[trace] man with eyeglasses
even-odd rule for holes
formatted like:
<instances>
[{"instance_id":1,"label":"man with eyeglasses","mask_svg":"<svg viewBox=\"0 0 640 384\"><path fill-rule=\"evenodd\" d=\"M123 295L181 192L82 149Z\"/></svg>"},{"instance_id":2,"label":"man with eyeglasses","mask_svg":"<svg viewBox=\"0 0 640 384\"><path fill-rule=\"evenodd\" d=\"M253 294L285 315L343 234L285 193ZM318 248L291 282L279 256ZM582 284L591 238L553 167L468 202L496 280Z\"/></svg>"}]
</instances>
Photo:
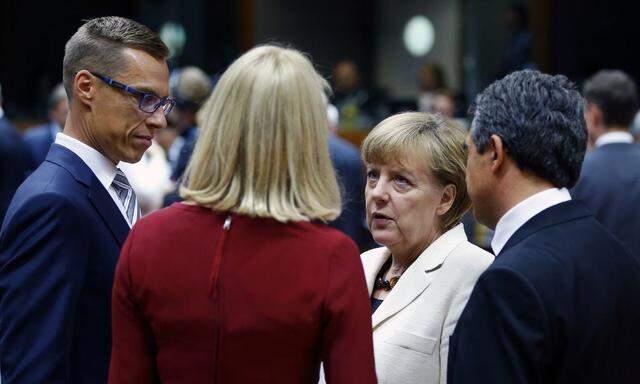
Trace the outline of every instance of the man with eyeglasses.
<instances>
[{"instance_id":1,"label":"man with eyeglasses","mask_svg":"<svg viewBox=\"0 0 640 384\"><path fill-rule=\"evenodd\" d=\"M155 131L166 126L166 117L175 103L168 95L167 48L153 31L138 23L121 17L103 17L87 21L66 43L63 67L63 79L71 110L62 133L58 133L46 159L20 187L9 207L0 235L0 369L2 383L107 383L111 338L110 313L112 281L120 249L130 229L140 216L136 195L118 165L121 161L132 163L139 161L151 143Z\"/></svg>"}]
</instances>

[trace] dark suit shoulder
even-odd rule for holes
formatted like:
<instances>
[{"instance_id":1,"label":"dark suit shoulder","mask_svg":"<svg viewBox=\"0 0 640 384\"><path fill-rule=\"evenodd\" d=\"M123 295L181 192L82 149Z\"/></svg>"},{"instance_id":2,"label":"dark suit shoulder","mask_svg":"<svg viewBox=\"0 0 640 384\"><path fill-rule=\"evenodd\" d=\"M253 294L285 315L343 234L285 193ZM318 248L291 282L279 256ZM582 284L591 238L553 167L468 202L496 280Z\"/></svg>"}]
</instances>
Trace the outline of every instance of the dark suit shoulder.
<instances>
[{"instance_id":1,"label":"dark suit shoulder","mask_svg":"<svg viewBox=\"0 0 640 384\"><path fill-rule=\"evenodd\" d=\"M0 241L2 249L14 240L19 242L26 237L32 237L42 228L62 225L66 228L73 228L75 236L81 236L87 227L84 225L85 217L81 212L76 200L69 196L56 191L44 191L21 196L12 201L3 223Z\"/></svg>"},{"instance_id":2,"label":"dark suit shoulder","mask_svg":"<svg viewBox=\"0 0 640 384\"><path fill-rule=\"evenodd\" d=\"M567 301L585 300L585 306L596 290L599 295L609 295L619 297L621 301L629 300L634 295L640 295L637 289L638 285L633 283L640 275L640 265L637 259L624 249L621 243L592 216L587 216L543 228L524 239L498 256L491 268L504 268L516 271L533 286L549 307L561 307L561 303ZM636 292L632 293L625 288L629 283ZM607 304L603 301L599 303L594 301L591 306Z\"/></svg>"},{"instance_id":3,"label":"dark suit shoulder","mask_svg":"<svg viewBox=\"0 0 640 384\"><path fill-rule=\"evenodd\" d=\"M582 173L587 172L587 176L590 172L597 171L611 171L613 168L622 166L619 162L623 163L640 161L640 146L635 144L617 143L602 146L589 151L585 156L582 167ZM635 170L624 167L626 172L632 172ZM583 175L581 172L581 178Z\"/></svg>"},{"instance_id":4,"label":"dark suit shoulder","mask_svg":"<svg viewBox=\"0 0 640 384\"><path fill-rule=\"evenodd\" d=\"M56 193L63 195L75 194L73 192L79 189L83 189L78 183L71 173L66 169L56 164L45 161L27 178L18 190L19 193L29 195L47 192Z\"/></svg>"},{"instance_id":5,"label":"dark suit shoulder","mask_svg":"<svg viewBox=\"0 0 640 384\"><path fill-rule=\"evenodd\" d=\"M23 134L25 141L37 141L50 138L50 128L49 124L42 124L27 129Z\"/></svg>"},{"instance_id":6,"label":"dark suit shoulder","mask_svg":"<svg viewBox=\"0 0 640 384\"><path fill-rule=\"evenodd\" d=\"M607 257L601 253L624 251L621 245L594 217L590 215L558 223L548 225L534 232L499 255L496 260L497 265L509 266L521 270L525 273L533 269L556 268L584 260L586 254L595 257Z\"/></svg>"},{"instance_id":7,"label":"dark suit shoulder","mask_svg":"<svg viewBox=\"0 0 640 384\"><path fill-rule=\"evenodd\" d=\"M336 136L330 136L328 141L331 158L335 165L349 166L361 168L362 164L359 151L352 144L341 138Z\"/></svg>"}]
</instances>

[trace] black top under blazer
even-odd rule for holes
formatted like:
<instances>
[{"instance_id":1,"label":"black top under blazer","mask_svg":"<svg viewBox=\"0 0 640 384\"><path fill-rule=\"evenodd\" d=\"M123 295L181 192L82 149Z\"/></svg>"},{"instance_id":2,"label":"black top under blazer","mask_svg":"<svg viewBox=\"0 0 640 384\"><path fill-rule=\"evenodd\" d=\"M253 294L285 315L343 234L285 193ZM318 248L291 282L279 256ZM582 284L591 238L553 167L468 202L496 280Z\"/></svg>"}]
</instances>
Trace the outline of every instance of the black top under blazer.
<instances>
[{"instance_id":1,"label":"black top under blazer","mask_svg":"<svg viewBox=\"0 0 640 384\"><path fill-rule=\"evenodd\" d=\"M456 383L639 383L640 376L640 263L601 225L584 205L575 201L568 201L546 209L525 223L509 240L495 261L480 277L450 339L448 383Z\"/></svg>"}]
</instances>

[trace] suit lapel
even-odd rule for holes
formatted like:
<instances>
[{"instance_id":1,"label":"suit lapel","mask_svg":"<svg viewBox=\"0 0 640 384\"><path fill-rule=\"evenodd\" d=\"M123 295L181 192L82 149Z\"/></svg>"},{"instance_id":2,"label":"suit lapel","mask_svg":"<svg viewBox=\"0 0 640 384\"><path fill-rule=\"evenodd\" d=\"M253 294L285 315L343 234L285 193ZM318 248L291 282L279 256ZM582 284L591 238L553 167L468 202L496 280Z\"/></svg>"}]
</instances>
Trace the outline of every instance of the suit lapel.
<instances>
[{"instance_id":1,"label":"suit lapel","mask_svg":"<svg viewBox=\"0 0 640 384\"><path fill-rule=\"evenodd\" d=\"M457 245L466 240L466 236L462 224L460 224L447 232L434 241L403 274L396 285L380 306L372 316L372 326L374 330L383 322L400 311L412 302L429 287L433 280L437 275L447 256ZM376 272L376 275L382 265L382 263Z\"/></svg>"},{"instance_id":2,"label":"suit lapel","mask_svg":"<svg viewBox=\"0 0 640 384\"><path fill-rule=\"evenodd\" d=\"M593 215L583 204L574 200L570 200L565 202L552 206L544 210L532 218L516 231L507 242L497 257L523 240L534 233L547 227L569 221L579 218Z\"/></svg>"},{"instance_id":3,"label":"suit lapel","mask_svg":"<svg viewBox=\"0 0 640 384\"><path fill-rule=\"evenodd\" d=\"M101 183L88 166L74 153L70 150L60 145L53 143L45 160L56 164L64 168L80 183L89 188L88 198L113 235L120 247L123 245L129 230L129 226L114 201Z\"/></svg>"},{"instance_id":4,"label":"suit lapel","mask_svg":"<svg viewBox=\"0 0 640 384\"><path fill-rule=\"evenodd\" d=\"M122 214L108 192L105 189L94 174L92 180L89 195L89 199L94 207L114 236L120 247L122 246L130 229Z\"/></svg>"}]
</instances>

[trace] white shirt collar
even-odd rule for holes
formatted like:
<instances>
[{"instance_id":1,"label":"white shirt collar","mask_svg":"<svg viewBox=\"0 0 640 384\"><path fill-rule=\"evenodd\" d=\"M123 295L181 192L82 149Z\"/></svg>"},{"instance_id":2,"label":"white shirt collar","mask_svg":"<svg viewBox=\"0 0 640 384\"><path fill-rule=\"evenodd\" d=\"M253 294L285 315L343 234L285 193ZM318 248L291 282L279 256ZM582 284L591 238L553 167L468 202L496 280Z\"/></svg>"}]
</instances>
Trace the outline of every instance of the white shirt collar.
<instances>
[{"instance_id":1,"label":"white shirt collar","mask_svg":"<svg viewBox=\"0 0 640 384\"><path fill-rule=\"evenodd\" d=\"M0 109L0 117L1 119L4 115L4 112L1 106Z\"/></svg>"},{"instance_id":2,"label":"white shirt collar","mask_svg":"<svg viewBox=\"0 0 640 384\"><path fill-rule=\"evenodd\" d=\"M70 150L81 158L83 162L87 165L96 176L103 186L104 186L108 191L112 183L116 173L116 168L106 157L96 150L84 143L61 132L57 132L55 140L55 143L65 147Z\"/></svg>"},{"instance_id":3,"label":"white shirt collar","mask_svg":"<svg viewBox=\"0 0 640 384\"><path fill-rule=\"evenodd\" d=\"M602 134L595 142L595 147L599 147L606 144L617 143L633 143L634 139L631 133L623 131L613 131Z\"/></svg>"},{"instance_id":4,"label":"white shirt collar","mask_svg":"<svg viewBox=\"0 0 640 384\"><path fill-rule=\"evenodd\" d=\"M552 206L571 200L570 192L565 188L560 189L556 188L551 188L535 194L522 201L513 207L503 215L497 223L494 235L491 244L493 250L497 256L514 233L528 221L542 211Z\"/></svg>"}]
</instances>

